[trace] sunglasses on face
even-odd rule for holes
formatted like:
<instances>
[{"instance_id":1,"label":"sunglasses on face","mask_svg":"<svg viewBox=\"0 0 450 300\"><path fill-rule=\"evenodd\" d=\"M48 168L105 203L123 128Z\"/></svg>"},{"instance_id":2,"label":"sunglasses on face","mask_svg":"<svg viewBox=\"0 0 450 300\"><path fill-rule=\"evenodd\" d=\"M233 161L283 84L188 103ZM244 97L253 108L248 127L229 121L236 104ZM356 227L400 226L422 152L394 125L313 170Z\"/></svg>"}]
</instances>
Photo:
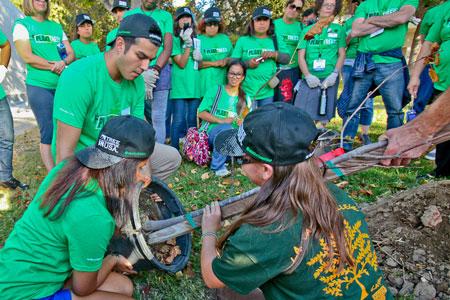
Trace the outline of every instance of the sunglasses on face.
<instances>
[{"instance_id":1,"label":"sunglasses on face","mask_svg":"<svg viewBox=\"0 0 450 300\"><path fill-rule=\"evenodd\" d=\"M219 22L207 22L206 21L205 26L217 26L218 27L219 26Z\"/></svg>"},{"instance_id":2,"label":"sunglasses on face","mask_svg":"<svg viewBox=\"0 0 450 300\"><path fill-rule=\"evenodd\" d=\"M295 9L297 13L300 13L302 8L302 7L294 5L296 4L291 4L287 7L292 10L293 10Z\"/></svg>"}]
</instances>

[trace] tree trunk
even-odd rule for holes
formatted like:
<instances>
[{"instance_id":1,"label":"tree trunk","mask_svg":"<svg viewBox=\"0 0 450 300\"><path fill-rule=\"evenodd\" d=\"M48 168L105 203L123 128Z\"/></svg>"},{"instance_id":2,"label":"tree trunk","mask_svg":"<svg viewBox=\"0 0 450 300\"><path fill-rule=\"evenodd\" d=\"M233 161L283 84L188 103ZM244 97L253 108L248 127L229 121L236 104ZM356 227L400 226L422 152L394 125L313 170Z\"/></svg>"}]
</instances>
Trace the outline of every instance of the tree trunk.
<instances>
[{"instance_id":1,"label":"tree trunk","mask_svg":"<svg viewBox=\"0 0 450 300\"><path fill-rule=\"evenodd\" d=\"M411 47L411 52L409 58L408 63L411 67L415 60L420 50L421 42L419 38L419 32L421 25L420 23L419 26L417 26L415 31L414 34ZM416 16L422 20L424 16L428 9L425 6L425 1L420 1L419 6L417 10Z\"/></svg>"}]
</instances>

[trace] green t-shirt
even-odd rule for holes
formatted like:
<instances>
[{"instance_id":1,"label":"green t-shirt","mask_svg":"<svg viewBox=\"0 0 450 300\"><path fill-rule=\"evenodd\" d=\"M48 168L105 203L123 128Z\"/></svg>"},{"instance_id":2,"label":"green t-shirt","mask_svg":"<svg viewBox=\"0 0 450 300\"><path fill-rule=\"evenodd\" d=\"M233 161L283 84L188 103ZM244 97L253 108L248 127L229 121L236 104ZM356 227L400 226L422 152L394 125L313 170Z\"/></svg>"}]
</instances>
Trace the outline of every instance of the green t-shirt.
<instances>
[{"instance_id":1,"label":"green t-shirt","mask_svg":"<svg viewBox=\"0 0 450 300\"><path fill-rule=\"evenodd\" d=\"M78 39L71 42L71 45L74 51L76 59L80 59L88 56L100 53L100 50L96 42L90 42L89 44L85 44Z\"/></svg>"},{"instance_id":2,"label":"green t-shirt","mask_svg":"<svg viewBox=\"0 0 450 300\"><path fill-rule=\"evenodd\" d=\"M429 9L428 9L423 18L420 24L419 33L420 34L426 36L428 33L430 29L435 22L435 20L436 16L440 13L442 8L441 5L438 5Z\"/></svg>"},{"instance_id":3,"label":"green t-shirt","mask_svg":"<svg viewBox=\"0 0 450 300\"><path fill-rule=\"evenodd\" d=\"M352 38L347 46L346 53L346 58L349 59L354 59L356 58L359 41L359 38ZM345 32L345 33L347 37L350 33L352 29L352 25L355 19L355 16L352 16L352 17L345 21L344 25L343 25Z\"/></svg>"},{"instance_id":4,"label":"green t-shirt","mask_svg":"<svg viewBox=\"0 0 450 300\"><path fill-rule=\"evenodd\" d=\"M408 27L408 22L391 28L385 28L382 33L374 36L368 35L361 37L358 49L361 52L365 53L372 52L376 53L401 48L404 44ZM359 5L355 13L355 19L363 18L366 19L373 16L382 16L394 13L400 10L403 6L410 5L417 8L420 1L416 0L366 0ZM400 62L400 59L384 56L374 55L373 59L375 63L389 63Z\"/></svg>"},{"instance_id":5,"label":"green t-shirt","mask_svg":"<svg viewBox=\"0 0 450 300\"><path fill-rule=\"evenodd\" d=\"M171 83L170 99L190 99L194 98L196 99L200 98L200 81L199 70L195 68L196 65L192 56L193 51L191 50L190 55L186 64L184 68L180 68L177 63L173 62L172 66ZM174 37L173 42L172 58L178 55L182 55L184 51L179 37Z\"/></svg>"},{"instance_id":6,"label":"green t-shirt","mask_svg":"<svg viewBox=\"0 0 450 300\"><path fill-rule=\"evenodd\" d=\"M8 40L7 39L6 35L0 30L0 46L1 46L5 45ZM5 100L6 98L6 94L1 84L0 85L0 101ZM1 54L1 50L0 48L0 52Z\"/></svg>"},{"instance_id":7,"label":"green t-shirt","mask_svg":"<svg viewBox=\"0 0 450 300\"><path fill-rule=\"evenodd\" d=\"M17 19L14 26L21 23L28 31L30 39L29 40L33 54L41 57L49 61L60 61L61 59L56 46L63 40L63 30L61 25L55 22L48 20L41 22L36 21L28 16L22 19ZM58 75L48 70L37 69L27 63L27 77L25 82L30 85L50 89L55 89L59 79Z\"/></svg>"},{"instance_id":8,"label":"green t-shirt","mask_svg":"<svg viewBox=\"0 0 450 300\"><path fill-rule=\"evenodd\" d=\"M281 223L277 223L264 227L258 227L247 224L242 225L227 241L221 255L213 260L212 266L214 274L227 286L239 293L246 294L258 287L262 290L266 299L362 299L364 294L370 299L392 299L392 296L384 284L382 273L377 264L377 257L370 239L366 222L363 215L351 199L334 185L329 185L330 190L337 199L339 210L343 214L350 244L350 251L354 256L355 267L346 266L343 273L338 274L336 264L327 270L327 261L323 259L327 255L326 242L322 239L312 241L302 261L296 270L290 275L283 273L291 264L293 259L299 251L303 220L301 212L293 225L280 232L274 232Z\"/></svg>"},{"instance_id":9,"label":"green t-shirt","mask_svg":"<svg viewBox=\"0 0 450 300\"><path fill-rule=\"evenodd\" d=\"M274 90L267 85L256 95L257 91L267 82L269 81L276 72L276 62L272 59L268 59L260 63L258 67L254 69L248 68L245 79L242 86L246 94L251 97L252 100L259 100L274 96ZM264 38L262 39L251 36L243 36L238 39L232 54L232 58L238 58L243 61L247 61L254 58L259 58L264 51L276 51L271 37Z\"/></svg>"},{"instance_id":10,"label":"green t-shirt","mask_svg":"<svg viewBox=\"0 0 450 300\"><path fill-rule=\"evenodd\" d=\"M214 114L217 117L223 119L227 118L232 117L234 118L238 116L237 106L238 102L238 96L232 96L228 94L226 90L224 85L222 85L222 89L221 96L217 104L217 108ZM214 101L218 91L218 86L214 86L206 91L206 93L198 108L198 113L205 111L211 112ZM210 123L207 132L209 133L211 129L220 124L216 123ZM251 108L251 101L249 97L246 98L246 104L249 109ZM234 126L235 124L231 124Z\"/></svg>"},{"instance_id":11,"label":"green t-shirt","mask_svg":"<svg viewBox=\"0 0 450 300\"><path fill-rule=\"evenodd\" d=\"M65 280L71 276L73 270L84 272L94 272L100 270L106 250L115 228L115 221L107 209L103 194L97 183L92 180L87 186L85 192L79 194L66 208L63 214L56 220L43 216L47 209L40 209L41 197L49 188L54 179L65 163L65 161L57 166L49 173L40 186L33 200L21 218L15 225L4 246L0 251L0 294L2 300L15 299L36 299L51 295L63 287ZM54 216L67 194L61 199L50 216Z\"/></svg>"},{"instance_id":12,"label":"green t-shirt","mask_svg":"<svg viewBox=\"0 0 450 300\"><path fill-rule=\"evenodd\" d=\"M144 118L144 101L145 95L144 84L142 76L137 77L134 81L123 80L119 83L114 81L109 75L104 57L104 53L100 53L75 62L62 74L55 95L53 117L54 126L52 144L52 153L55 158L57 138L56 134L57 130L57 120L69 125L81 129L81 134L75 150L75 152L89 146L94 145L104 124L113 116L126 115L132 115L142 119Z\"/></svg>"},{"instance_id":13,"label":"green t-shirt","mask_svg":"<svg viewBox=\"0 0 450 300\"><path fill-rule=\"evenodd\" d=\"M293 57L292 63L287 66L290 68L298 68L298 62L297 47L303 28L303 24L296 21L291 24L285 23L283 19L279 18L274 21L276 38L277 38L278 47L278 51L284 53L289 54L290 57Z\"/></svg>"},{"instance_id":14,"label":"green t-shirt","mask_svg":"<svg viewBox=\"0 0 450 300\"><path fill-rule=\"evenodd\" d=\"M164 10L158 8L154 10L150 11L145 11L140 7L127 11L124 15L124 17L135 14L139 13L144 14L153 18L157 23L161 30L163 39L162 37L163 42L159 48L156 57L151 61L150 65L155 65L157 60L159 56L162 52L164 48L164 37L166 33L173 34L173 20L172 15L168 12Z\"/></svg>"},{"instance_id":15,"label":"green t-shirt","mask_svg":"<svg viewBox=\"0 0 450 300\"><path fill-rule=\"evenodd\" d=\"M435 69L439 79L438 81L434 83L434 87L438 90L443 91L447 90L450 86L450 1L446 1L441 7L442 9L440 13L436 15L435 21L434 25L430 29L428 35L426 36L426 40L431 42L435 42L440 44L439 56L440 56L440 61L439 65L435 65Z\"/></svg>"},{"instance_id":16,"label":"green t-shirt","mask_svg":"<svg viewBox=\"0 0 450 300\"><path fill-rule=\"evenodd\" d=\"M314 36L314 38L308 41L303 38L313 25L308 26L303 30L301 39L298 48L301 49L306 49L305 58L309 72L321 79L325 78L334 71L339 55L339 48L346 48L346 35L344 29L340 24L332 23L327 27L323 28L322 33ZM319 70L314 68L315 61L319 60L325 60L325 68Z\"/></svg>"},{"instance_id":17,"label":"green t-shirt","mask_svg":"<svg viewBox=\"0 0 450 300\"><path fill-rule=\"evenodd\" d=\"M233 49L232 44L228 36L224 34L220 33L213 37L209 37L205 35L199 35L198 38L201 42L201 47L200 45L203 61L216 61L224 59L231 56L232 50ZM226 67L209 67L200 69L200 97L203 97L208 89L217 84L224 84L226 81Z\"/></svg>"},{"instance_id":18,"label":"green t-shirt","mask_svg":"<svg viewBox=\"0 0 450 300\"><path fill-rule=\"evenodd\" d=\"M108 46L109 43L113 41L116 37L117 31L118 31L118 27L114 29L109 32L106 37L106 42L105 51L109 51L111 48L111 46Z\"/></svg>"}]
</instances>

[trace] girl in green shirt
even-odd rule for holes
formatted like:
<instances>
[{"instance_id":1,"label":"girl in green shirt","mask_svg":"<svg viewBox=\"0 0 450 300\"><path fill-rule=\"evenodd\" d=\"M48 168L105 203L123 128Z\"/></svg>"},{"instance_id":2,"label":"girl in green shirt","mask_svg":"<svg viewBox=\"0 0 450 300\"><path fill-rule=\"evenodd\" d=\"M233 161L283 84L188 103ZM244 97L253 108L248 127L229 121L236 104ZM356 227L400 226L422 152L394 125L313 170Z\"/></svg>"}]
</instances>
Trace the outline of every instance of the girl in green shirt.
<instances>
[{"instance_id":1,"label":"girl in green shirt","mask_svg":"<svg viewBox=\"0 0 450 300\"><path fill-rule=\"evenodd\" d=\"M93 30L93 25L94 23L90 16L86 14L80 14L76 16L76 27L75 40L71 42L72 47L74 51L76 59L80 59L100 52L98 45L92 40Z\"/></svg>"}]
</instances>

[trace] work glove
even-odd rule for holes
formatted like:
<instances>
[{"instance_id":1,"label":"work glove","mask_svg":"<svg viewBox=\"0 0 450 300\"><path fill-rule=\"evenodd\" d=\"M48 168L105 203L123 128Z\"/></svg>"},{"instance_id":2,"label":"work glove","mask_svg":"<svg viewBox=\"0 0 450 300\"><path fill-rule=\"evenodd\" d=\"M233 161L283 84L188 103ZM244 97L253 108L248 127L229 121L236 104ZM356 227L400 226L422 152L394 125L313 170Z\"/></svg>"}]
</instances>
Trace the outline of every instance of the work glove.
<instances>
[{"instance_id":1,"label":"work glove","mask_svg":"<svg viewBox=\"0 0 450 300\"><path fill-rule=\"evenodd\" d=\"M0 84L1 84L6 76L6 75L8 71L8 70L4 65L0 65Z\"/></svg>"},{"instance_id":2,"label":"work glove","mask_svg":"<svg viewBox=\"0 0 450 300\"><path fill-rule=\"evenodd\" d=\"M312 89L320 86L321 83L320 82L319 78L311 74L310 74L306 76L305 77L306 82L308 86L308 87Z\"/></svg>"},{"instance_id":3,"label":"work glove","mask_svg":"<svg viewBox=\"0 0 450 300\"><path fill-rule=\"evenodd\" d=\"M191 35L192 37L193 29L190 27L185 30L182 30L180 33L180 37L183 41L184 45L184 47L192 47L193 45L193 41Z\"/></svg>"},{"instance_id":4,"label":"work glove","mask_svg":"<svg viewBox=\"0 0 450 300\"><path fill-rule=\"evenodd\" d=\"M159 78L158 74L156 70L152 68L151 68L146 71L143 74L145 84L146 98L147 99L153 99L153 90L156 86L156 82Z\"/></svg>"},{"instance_id":5,"label":"work glove","mask_svg":"<svg viewBox=\"0 0 450 300\"><path fill-rule=\"evenodd\" d=\"M193 59L198 62L201 62L203 58L200 50L199 49L195 49L193 52Z\"/></svg>"},{"instance_id":6,"label":"work glove","mask_svg":"<svg viewBox=\"0 0 450 300\"><path fill-rule=\"evenodd\" d=\"M334 86L338 77L338 73L337 71L333 71L322 83L322 88L325 89L330 88L328 87Z\"/></svg>"}]
</instances>

